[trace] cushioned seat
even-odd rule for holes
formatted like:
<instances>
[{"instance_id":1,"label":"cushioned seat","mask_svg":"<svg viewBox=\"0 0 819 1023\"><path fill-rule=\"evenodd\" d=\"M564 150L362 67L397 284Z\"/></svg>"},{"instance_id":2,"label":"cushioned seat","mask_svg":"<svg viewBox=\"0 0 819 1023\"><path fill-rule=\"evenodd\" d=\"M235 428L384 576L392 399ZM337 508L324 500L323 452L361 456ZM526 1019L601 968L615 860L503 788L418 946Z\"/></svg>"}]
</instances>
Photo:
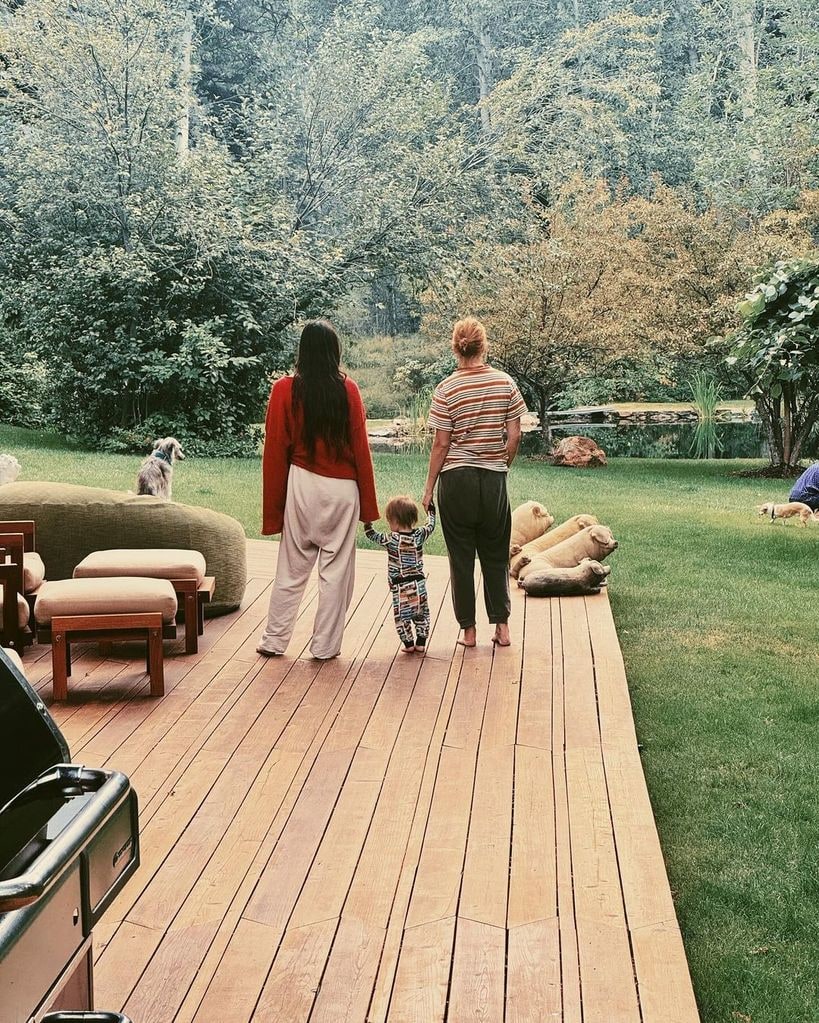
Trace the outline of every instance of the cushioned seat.
<instances>
[{"instance_id":1,"label":"cushioned seat","mask_svg":"<svg viewBox=\"0 0 819 1023\"><path fill-rule=\"evenodd\" d=\"M247 559L245 535L241 524L230 516L205 508L93 487L43 482L14 482L0 487L0 520L32 520L36 523L37 549L47 567L49 580L70 579L75 568L89 553L110 549L162 549L197 551L204 556L209 574L216 578L216 588L207 610L208 615L221 614L237 609L244 595Z\"/></svg>"},{"instance_id":2,"label":"cushioned seat","mask_svg":"<svg viewBox=\"0 0 819 1023\"><path fill-rule=\"evenodd\" d=\"M178 607L177 597L170 581L157 579L111 577L105 578L77 579L44 582L40 588L35 605L35 616L38 626L48 626L55 616L77 616L161 612L164 624L174 623Z\"/></svg>"},{"instance_id":3,"label":"cushioned seat","mask_svg":"<svg viewBox=\"0 0 819 1023\"><path fill-rule=\"evenodd\" d=\"M45 567L42 559L39 553L32 551L23 553L23 581L25 593L32 593L42 584L45 579Z\"/></svg>"},{"instance_id":4,"label":"cushioned seat","mask_svg":"<svg viewBox=\"0 0 819 1023\"><path fill-rule=\"evenodd\" d=\"M20 594L17 595L18 615L18 626L21 628L28 626L30 615L30 608L24 596ZM2 611L4 603L3 587L0 587L0 625L2 625ZM6 642L12 642L7 637Z\"/></svg>"},{"instance_id":5,"label":"cushioned seat","mask_svg":"<svg viewBox=\"0 0 819 1023\"><path fill-rule=\"evenodd\" d=\"M94 552L82 560L76 567L73 574L75 579L81 578L121 576L166 579L170 580L191 579L201 585L206 573L206 560L198 551L175 549L114 549Z\"/></svg>"}]
</instances>

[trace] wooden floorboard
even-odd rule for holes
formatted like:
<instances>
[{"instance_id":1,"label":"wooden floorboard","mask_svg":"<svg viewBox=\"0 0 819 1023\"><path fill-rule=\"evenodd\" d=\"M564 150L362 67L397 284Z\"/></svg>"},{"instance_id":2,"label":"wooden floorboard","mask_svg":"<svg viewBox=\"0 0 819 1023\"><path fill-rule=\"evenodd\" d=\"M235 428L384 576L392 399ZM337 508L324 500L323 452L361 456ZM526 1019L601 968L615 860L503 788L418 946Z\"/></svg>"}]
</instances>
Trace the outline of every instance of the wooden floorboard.
<instances>
[{"instance_id":1,"label":"wooden floorboard","mask_svg":"<svg viewBox=\"0 0 819 1023\"><path fill-rule=\"evenodd\" d=\"M140 795L142 866L95 930L97 1004L145 1023L693 1023L699 1018L639 755L625 672L607 596L535 600L513 591L512 647L495 649L482 611L477 649L457 647L445 559L427 558L433 627L425 657L402 653L395 633L382 551L359 551L356 583L340 658L314 662L307 652L318 589L310 582L287 656L264 660L255 651L275 578L276 544L248 541L248 588L240 611L208 622L198 654L186 657L179 641L166 646L166 697L151 699L140 646L121 646L103 657L94 645L77 645L68 703L50 703L50 658L37 646L25 654L29 675L66 735L75 760L125 771Z\"/></svg>"}]
</instances>

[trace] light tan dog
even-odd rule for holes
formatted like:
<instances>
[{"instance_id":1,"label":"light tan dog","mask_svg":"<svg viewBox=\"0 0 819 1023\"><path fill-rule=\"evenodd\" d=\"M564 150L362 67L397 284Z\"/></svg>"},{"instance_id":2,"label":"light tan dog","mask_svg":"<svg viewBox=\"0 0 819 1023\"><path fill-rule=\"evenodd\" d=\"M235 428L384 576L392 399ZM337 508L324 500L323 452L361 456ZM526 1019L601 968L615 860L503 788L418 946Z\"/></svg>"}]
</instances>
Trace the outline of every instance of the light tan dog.
<instances>
[{"instance_id":1,"label":"light tan dog","mask_svg":"<svg viewBox=\"0 0 819 1023\"><path fill-rule=\"evenodd\" d=\"M512 548L510 572L513 577L517 578L524 558L532 559L543 552L555 546L589 526L598 524L598 520L595 516L588 514L579 514L574 516L537 538L524 545L518 550Z\"/></svg>"},{"instance_id":2,"label":"light tan dog","mask_svg":"<svg viewBox=\"0 0 819 1023\"><path fill-rule=\"evenodd\" d=\"M547 568L558 567L575 567L587 558L600 562L617 548L618 544L609 528L600 524L589 526L555 546L541 553L520 568L518 578L523 580L531 573Z\"/></svg>"},{"instance_id":3,"label":"light tan dog","mask_svg":"<svg viewBox=\"0 0 819 1023\"><path fill-rule=\"evenodd\" d=\"M798 517L802 526L806 527L809 520L819 521L819 516L808 505L801 502L793 502L777 504L770 502L757 506L757 511L760 516L767 516L771 522L777 519L783 520Z\"/></svg>"},{"instance_id":4,"label":"light tan dog","mask_svg":"<svg viewBox=\"0 0 819 1023\"><path fill-rule=\"evenodd\" d=\"M515 508L512 514L512 524L510 544L510 559L515 548L519 551L525 544L536 539L548 531L554 522L554 518L541 503L534 501L528 501Z\"/></svg>"}]
</instances>

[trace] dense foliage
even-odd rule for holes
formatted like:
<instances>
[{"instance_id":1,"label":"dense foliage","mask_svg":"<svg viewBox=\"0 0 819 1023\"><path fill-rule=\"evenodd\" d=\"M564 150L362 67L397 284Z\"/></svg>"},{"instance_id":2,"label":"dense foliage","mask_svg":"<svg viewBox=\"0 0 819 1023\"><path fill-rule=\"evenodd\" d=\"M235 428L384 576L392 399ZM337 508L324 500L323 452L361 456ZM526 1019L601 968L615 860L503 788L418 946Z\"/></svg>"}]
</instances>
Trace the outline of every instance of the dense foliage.
<instances>
[{"instance_id":1,"label":"dense foliage","mask_svg":"<svg viewBox=\"0 0 819 1023\"><path fill-rule=\"evenodd\" d=\"M786 471L797 465L805 443L819 420L819 259L804 259L788 262L778 262L740 306L743 324L733 339L733 351L727 360L745 379L765 428L773 464Z\"/></svg>"},{"instance_id":2,"label":"dense foliage","mask_svg":"<svg viewBox=\"0 0 819 1023\"><path fill-rule=\"evenodd\" d=\"M536 406L636 393L682 393L691 364L702 360L704 339L731 327L734 303L759 265L807 254L815 243L819 156L819 10L806 0L783 0L774 10L756 0L677 0L551 0L529 5L516 0L381 0L75 0L3 0L0 10L0 337L5 363L0 380L0 416L22 422L44 418L64 430L123 448L169 431L226 453L254 445L247 428L260 418L269 375L289 362L297 323L307 315L331 313L361 334L415 336L423 323L428 340L392 361L378 380L380 411L393 412L445 364L445 320L470 305L491 319L500 359L522 377ZM536 307L561 311L539 326ZM17 372L34 393L9 385Z\"/></svg>"}]
</instances>

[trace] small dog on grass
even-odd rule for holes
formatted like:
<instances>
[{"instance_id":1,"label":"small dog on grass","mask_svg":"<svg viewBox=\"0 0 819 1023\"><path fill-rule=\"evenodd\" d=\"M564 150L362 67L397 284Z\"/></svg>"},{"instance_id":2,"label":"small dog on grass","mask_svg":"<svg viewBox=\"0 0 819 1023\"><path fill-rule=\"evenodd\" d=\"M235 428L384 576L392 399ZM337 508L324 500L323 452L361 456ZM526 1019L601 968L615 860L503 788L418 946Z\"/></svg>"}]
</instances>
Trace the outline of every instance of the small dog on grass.
<instances>
[{"instance_id":1,"label":"small dog on grass","mask_svg":"<svg viewBox=\"0 0 819 1023\"><path fill-rule=\"evenodd\" d=\"M802 526L806 527L809 520L819 521L819 513L815 513L808 505L801 502L793 502L777 504L772 502L768 502L756 507L759 516L766 516L772 522L778 519L784 520L798 517Z\"/></svg>"},{"instance_id":2,"label":"small dog on grass","mask_svg":"<svg viewBox=\"0 0 819 1023\"><path fill-rule=\"evenodd\" d=\"M9 454L0 454L0 485L13 482L18 478L21 470L20 464L14 456Z\"/></svg>"},{"instance_id":3,"label":"small dog on grass","mask_svg":"<svg viewBox=\"0 0 819 1023\"><path fill-rule=\"evenodd\" d=\"M175 438L171 437L155 440L152 453L142 462L137 479L137 494L155 496L170 501L172 497L172 479L174 462L185 458L180 444Z\"/></svg>"}]
</instances>

